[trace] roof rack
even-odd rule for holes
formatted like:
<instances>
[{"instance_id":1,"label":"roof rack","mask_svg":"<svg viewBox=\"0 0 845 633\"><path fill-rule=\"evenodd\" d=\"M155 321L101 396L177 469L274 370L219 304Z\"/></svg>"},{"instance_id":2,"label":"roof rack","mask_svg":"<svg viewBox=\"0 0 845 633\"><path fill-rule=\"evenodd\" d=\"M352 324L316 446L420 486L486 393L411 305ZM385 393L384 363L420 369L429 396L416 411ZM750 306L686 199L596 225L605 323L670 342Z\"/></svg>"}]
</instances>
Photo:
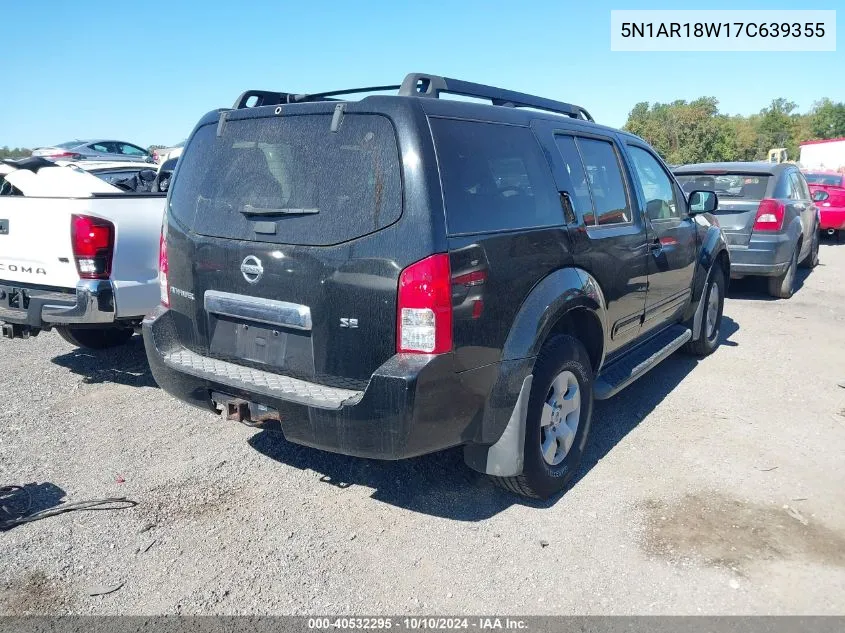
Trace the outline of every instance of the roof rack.
<instances>
[{"instance_id":1,"label":"roof rack","mask_svg":"<svg viewBox=\"0 0 845 633\"><path fill-rule=\"evenodd\" d=\"M391 85L356 88L309 94L299 94L283 92L252 90L242 93L235 102L234 109L272 105L321 101L335 101L335 97L350 94L398 90L398 96L439 98L442 93L485 99L489 99L493 105L509 107L522 107L538 109L592 122L595 121L587 110L580 106L532 95L481 84L422 73L410 73L404 79L401 85Z\"/></svg>"}]
</instances>

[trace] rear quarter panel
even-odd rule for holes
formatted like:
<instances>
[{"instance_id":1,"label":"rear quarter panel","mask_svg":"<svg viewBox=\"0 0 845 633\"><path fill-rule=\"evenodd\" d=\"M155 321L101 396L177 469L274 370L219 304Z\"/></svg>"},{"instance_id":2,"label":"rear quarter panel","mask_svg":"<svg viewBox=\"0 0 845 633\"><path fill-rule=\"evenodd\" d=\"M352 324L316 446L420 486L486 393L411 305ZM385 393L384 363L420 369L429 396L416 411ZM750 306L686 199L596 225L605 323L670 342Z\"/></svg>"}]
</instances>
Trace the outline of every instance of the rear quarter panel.
<instances>
[{"instance_id":1,"label":"rear quarter panel","mask_svg":"<svg viewBox=\"0 0 845 633\"><path fill-rule=\"evenodd\" d=\"M115 244L111 278L115 287L117 318L142 317L159 303L158 268L159 240L166 198L160 195L133 195L96 198L87 200L87 214L110 220L115 226Z\"/></svg>"}]
</instances>

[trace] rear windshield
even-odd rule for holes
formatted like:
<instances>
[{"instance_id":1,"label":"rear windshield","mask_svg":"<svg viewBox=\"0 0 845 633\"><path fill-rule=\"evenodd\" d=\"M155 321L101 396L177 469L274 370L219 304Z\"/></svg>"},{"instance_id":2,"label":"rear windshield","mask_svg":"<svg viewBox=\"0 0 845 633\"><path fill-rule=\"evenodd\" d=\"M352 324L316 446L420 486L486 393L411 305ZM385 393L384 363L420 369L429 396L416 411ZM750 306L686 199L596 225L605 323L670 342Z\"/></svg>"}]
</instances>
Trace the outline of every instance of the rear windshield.
<instances>
[{"instance_id":1,"label":"rear windshield","mask_svg":"<svg viewBox=\"0 0 845 633\"><path fill-rule=\"evenodd\" d=\"M808 184L832 186L843 186L843 176L839 174L832 174L810 173L804 172L804 176Z\"/></svg>"},{"instance_id":2,"label":"rear windshield","mask_svg":"<svg viewBox=\"0 0 845 633\"><path fill-rule=\"evenodd\" d=\"M692 174L675 175L684 192L688 194L695 190L714 191L721 198L732 198L754 200L760 200L766 197L766 192L770 176L763 174Z\"/></svg>"},{"instance_id":3,"label":"rear windshield","mask_svg":"<svg viewBox=\"0 0 845 633\"><path fill-rule=\"evenodd\" d=\"M332 114L243 119L225 123L221 136L217 136L218 125L208 125L197 131L180 160L179 176L174 182L170 200L170 212L178 220L204 235L247 240L306 245L331 245L359 237L386 227L398 219L402 210L401 178L395 133L389 119L379 115L346 114L336 132L331 131Z\"/></svg>"},{"instance_id":4,"label":"rear windshield","mask_svg":"<svg viewBox=\"0 0 845 633\"><path fill-rule=\"evenodd\" d=\"M55 145L54 147L64 149L70 149L78 146L84 144L83 142L79 141L71 141Z\"/></svg>"}]
</instances>

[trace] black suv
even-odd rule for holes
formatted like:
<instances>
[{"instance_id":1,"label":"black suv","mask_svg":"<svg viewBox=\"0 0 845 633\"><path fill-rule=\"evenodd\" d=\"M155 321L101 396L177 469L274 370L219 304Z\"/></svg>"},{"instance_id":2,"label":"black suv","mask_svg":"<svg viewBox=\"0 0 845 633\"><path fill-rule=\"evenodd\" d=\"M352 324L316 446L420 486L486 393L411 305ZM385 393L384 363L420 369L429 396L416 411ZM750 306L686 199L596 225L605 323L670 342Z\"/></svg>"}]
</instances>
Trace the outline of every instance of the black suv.
<instances>
[{"instance_id":1,"label":"black suv","mask_svg":"<svg viewBox=\"0 0 845 633\"><path fill-rule=\"evenodd\" d=\"M718 204L713 191L684 194L658 155L641 138L596 124L583 108L526 94L432 75L411 74L400 84L306 95L259 91L244 92L233 108L209 112L194 129L174 174L161 239L161 306L143 322L146 349L155 379L167 391L185 401L253 425L276 419L291 442L362 457L398 460L463 444L467 463L516 493L544 498L562 489L577 469L590 429L593 400L611 397L683 345L700 356L715 350L730 265L722 232L707 214ZM445 92L487 100L490 104L439 98ZM342 94L385 92L354 101L338 99Z\"/></svg>"}]
</instances>

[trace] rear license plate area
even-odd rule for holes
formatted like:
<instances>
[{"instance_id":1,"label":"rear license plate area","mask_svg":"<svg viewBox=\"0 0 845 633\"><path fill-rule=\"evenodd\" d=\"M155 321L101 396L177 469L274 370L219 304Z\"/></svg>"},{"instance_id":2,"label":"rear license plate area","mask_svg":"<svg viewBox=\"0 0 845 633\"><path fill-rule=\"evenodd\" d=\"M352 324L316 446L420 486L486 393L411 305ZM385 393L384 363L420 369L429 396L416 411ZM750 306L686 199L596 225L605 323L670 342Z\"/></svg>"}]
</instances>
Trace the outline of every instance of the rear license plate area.
<instances>
[{"instance_id":1,"label":"rear license plate area","mask_svg":"<svg viewBox=\"0 0 845 633\"><path fill-rule=\"evenodd\" d=\"M297 332L279 326L237 319L221 315L209 314L210 352L216 356L244 360L269 366L275 369L284 369L298 374L313 375L313 359L310 334Z\"/></svg>"}]
</instances>

